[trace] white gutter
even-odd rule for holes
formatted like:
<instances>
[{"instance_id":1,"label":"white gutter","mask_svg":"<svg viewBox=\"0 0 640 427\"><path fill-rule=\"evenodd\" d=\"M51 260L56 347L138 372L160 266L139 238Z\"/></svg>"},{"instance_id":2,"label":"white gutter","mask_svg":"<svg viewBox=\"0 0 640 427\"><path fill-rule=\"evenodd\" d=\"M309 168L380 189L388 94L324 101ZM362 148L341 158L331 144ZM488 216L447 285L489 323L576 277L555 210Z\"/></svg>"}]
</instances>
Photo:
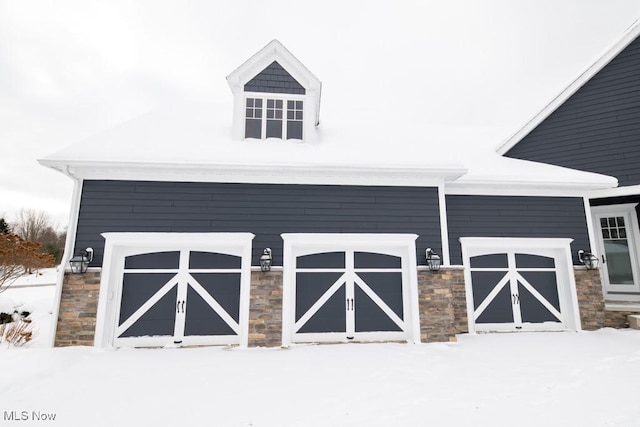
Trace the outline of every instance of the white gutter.
<instances>
[{"instance_id":1,"label":"white gutter","mask_svg":"<svg viewBox=\"0 0 640 427\"><path fill-rule=\"evenodd\" d=\"M83 181L75 176L68 166L62 172L73 180L74 184L65 245L65 250L59 268L56 286L56 291L54 299L53 315L53 324L50 330L49 343L51 347L54 347L60 308L62 291L66 267L73 256L74 246L77 230L77 225Z\"/></svg>"}]
</instances>

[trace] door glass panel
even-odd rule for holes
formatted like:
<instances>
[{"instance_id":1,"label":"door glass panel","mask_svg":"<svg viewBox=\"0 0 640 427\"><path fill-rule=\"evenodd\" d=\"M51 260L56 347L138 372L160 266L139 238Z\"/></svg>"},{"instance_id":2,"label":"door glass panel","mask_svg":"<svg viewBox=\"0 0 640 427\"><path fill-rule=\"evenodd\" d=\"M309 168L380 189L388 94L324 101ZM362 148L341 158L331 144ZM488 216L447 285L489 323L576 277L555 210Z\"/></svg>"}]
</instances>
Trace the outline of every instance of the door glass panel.
<instances>
[{"instance_id":1,"label":"door glass panel","mask_svg":"<svg viewBox=\"0 0 640 427\"><path fill-rule=\"evenodd\" d=\"M619 285L634 285L633 278L631 260L629 250L629 243L627 239L605 239L604 244L608 275L610 284Z\"/></svg>"}]
</instances>

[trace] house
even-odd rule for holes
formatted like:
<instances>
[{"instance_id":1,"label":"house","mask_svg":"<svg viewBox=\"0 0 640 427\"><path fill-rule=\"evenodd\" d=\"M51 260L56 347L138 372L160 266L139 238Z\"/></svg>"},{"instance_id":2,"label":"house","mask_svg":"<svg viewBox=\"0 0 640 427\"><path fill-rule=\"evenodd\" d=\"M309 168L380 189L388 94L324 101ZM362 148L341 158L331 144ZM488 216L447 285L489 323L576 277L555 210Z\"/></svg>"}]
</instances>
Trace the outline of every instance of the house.
<instances>
[{"instance_id":1,"label":"house","mask_svg":"<svg viewBox=\"0 0 640 427\"><path fill-rule=\"evenodd\" d=\"M598 271L585 269L577 252L598 253L591 225L592 195L616 191L617 180L609 174L501 155L481 144L470 144L479 134L426 133L420 114L421 97L402 96L403 109L385 102L369 103L370 87L334 91L329 99L322 97L322 81L278 41L274 39L226 77L232 96L206 105L178 106L145 115L40 160L42 164L68 175L75 184L65 261L91 247L90 268L83 274L62 273L58 285L57 327L51 340L57 345L94 345L103 347L212 345L277 346L308 342L402 341L411 343L453 340L457 333L484 331L535 331L595 329L604 325L604 302ZM368 67L369 79L383 86L391 84L384 72ZM440 257L441 269L430 268L427 257L434 253ZM260 259L271 256L271 271L261 271ZM352 104L353 99L361 99L364 106ZM434 146L446 147L434 155Z\"/></svg>"},{"instance_id":2,"label":"house","mask_svg":"<svg viewBox=\"0 0 640 427\"><path fill-rule=\"evenodd\" d=\"M528 160L599 173L616 177L619 183L617 187L589 192L586 196L589 206L588 221L594 244L593 251L598 255L604 294L607 325L621 327L625 325L628 315L640 312L640 235L638 227L640 192L640 71L640 22L636 22L621 39L528 123L500 147L498 152L508 157Z\"/></svg>"}]
</instances>

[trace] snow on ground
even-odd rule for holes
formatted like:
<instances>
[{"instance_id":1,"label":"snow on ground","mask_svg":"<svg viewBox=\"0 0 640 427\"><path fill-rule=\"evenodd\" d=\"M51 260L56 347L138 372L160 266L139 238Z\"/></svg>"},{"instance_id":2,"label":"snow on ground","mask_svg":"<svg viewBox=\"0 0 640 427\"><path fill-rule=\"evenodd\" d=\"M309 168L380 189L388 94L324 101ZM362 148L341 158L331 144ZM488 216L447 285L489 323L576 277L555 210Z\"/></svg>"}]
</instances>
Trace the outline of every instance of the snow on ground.
<instances>
[{"instance_id":1,"label":"snow on ground","mask_svg":"<svg viewBox=\"0 0 640 427\"><path fill-rule=\"evenodd\" d=\"M182 425L201 426L488 426L640 426L640 331L605 329L593 332L535 333L461 335L458 342L413 345L392 343L294 346L289 349L241 348L126 349L108 350L85 347L0 349L0 425L112 426L117 425L154 426ZM55 415L55 422L38 420L47 415Z\"/></svg>"}]
</instances>

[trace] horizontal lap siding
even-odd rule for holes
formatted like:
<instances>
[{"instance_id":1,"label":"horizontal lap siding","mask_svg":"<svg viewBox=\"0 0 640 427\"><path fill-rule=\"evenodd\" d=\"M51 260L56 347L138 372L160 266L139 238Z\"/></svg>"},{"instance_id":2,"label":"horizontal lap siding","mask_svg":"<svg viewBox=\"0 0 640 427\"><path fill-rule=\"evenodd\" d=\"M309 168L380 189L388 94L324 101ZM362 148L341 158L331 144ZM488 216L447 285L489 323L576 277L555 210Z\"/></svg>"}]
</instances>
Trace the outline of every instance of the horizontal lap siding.
<instances>
[{"instance_id":1,"label":"horizontal lap siding","mask_svg":"<svg viewBox=\"0 0 640 427\"><path fill-rule=\"evenodd\" d=\"M265 246L273 249L274 265L282 265L282 233L414 233L420 235L417 244L418 254L422 254L427 247L440 248L440 230L437 188L244 184L148 182L116 181L84 181L76 241L76 249L91 247L95 250L94 266L102 263L104 240L100 234L106 232L254 232L252 265L256 265Z\"/></svg>"},{"instance_id":2,"label":"horizontal lap siding","mask_svg":"<svg viewBox=\"0 0 640 427\"><path fill-rule=\"evenodd\" d=\"M578 264L576 254L579 249L589 250L589 242L583 200L579 198L530 197L478 196L448 195L446 199L451 257L452 264L463 264L459 237L505 237L570 238L574 239L571 245L574 264Z\"/></svg>"},{"instance_id":3,"label":"horizontal lap siding","mask_svg":"<svg viewBox=\"0 0 640 427\"><path fill-rule=\"evenodd\" d=\"M618 178L620 185L640 185L640 109L640 38L632 43L529 134L505 155L511 157L542 162L614 176Z\"/></svg>"}]
</instances>

